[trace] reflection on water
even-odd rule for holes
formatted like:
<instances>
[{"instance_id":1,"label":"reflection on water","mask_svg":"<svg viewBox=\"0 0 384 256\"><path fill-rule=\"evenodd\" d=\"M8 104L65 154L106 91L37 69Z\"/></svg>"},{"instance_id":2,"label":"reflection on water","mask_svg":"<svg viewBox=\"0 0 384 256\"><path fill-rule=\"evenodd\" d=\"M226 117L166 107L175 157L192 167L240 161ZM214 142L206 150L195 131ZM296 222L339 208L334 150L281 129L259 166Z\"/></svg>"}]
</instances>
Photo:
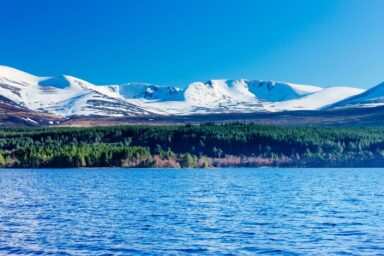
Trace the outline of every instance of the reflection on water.
<instances>
[{"instance_id":1,"label":"reflection on water","mask_svg":"<svg viewBox=\"0 0 384 256\"><path fill-rule=\"evenodd\" d=\"M51 169L47 170L0 170L0 255L23 254L34 255L49 254L72 255L130 255L134 254L177 255L183 254L222 255L226 254L243 255L267 254L276 255L371 255L384 254L384 170L378 169L234 169L188 170L166 169L161 170L109 169Z\"/></svg>"}]
</instances>

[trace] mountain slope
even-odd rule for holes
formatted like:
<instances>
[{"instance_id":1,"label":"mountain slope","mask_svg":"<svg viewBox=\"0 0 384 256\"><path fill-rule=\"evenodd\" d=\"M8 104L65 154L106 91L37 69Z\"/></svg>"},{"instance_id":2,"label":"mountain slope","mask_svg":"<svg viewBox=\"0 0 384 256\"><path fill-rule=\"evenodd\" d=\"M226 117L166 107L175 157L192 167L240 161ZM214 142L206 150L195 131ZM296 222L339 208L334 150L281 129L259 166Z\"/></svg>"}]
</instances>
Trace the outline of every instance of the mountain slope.
<instances>
[{"instance_id":1,"label":"mountain slope","mask_svg":"<svg viewBox=\"0 0 384 256\"><path fill-rule=\"evenodd\" d=\"M340 99L347 98L357 95L364 92L364 90L356 88L348 87L331 87L329 88L325 88L321 90L316 92L297 99L290 100L286 101L276 102L270 105L269 111L273 111L298 110L318 110L340 101Z\"/></svg>"},{"instance_id":2,"label":"mountain slope","mask_svg":"<svg viewBox=\"0 0 384 256\"><path fill-rule=\"evenodd\" d=\"M329 106L329 108L357 108L374 107L383 106L384 104L384 83L382 83L362 93L346 99Z\"/></svg>"}]
</instances>

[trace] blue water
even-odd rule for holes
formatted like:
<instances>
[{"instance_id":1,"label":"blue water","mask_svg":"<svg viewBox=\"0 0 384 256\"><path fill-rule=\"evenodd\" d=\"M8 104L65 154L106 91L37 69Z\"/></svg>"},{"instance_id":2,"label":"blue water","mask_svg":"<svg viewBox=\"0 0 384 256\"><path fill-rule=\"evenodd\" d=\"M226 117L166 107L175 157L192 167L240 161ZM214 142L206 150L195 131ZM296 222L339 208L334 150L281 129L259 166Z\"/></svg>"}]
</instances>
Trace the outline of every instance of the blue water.
<instances>
[{"instance_id":1,"label":"blue water","mask_svg":"<svg viewBox=\"0 0 384 256\"><path fill-rule=\"evenodd\" d=\"M384 169L215 169L211 170L143 169L51 169L47 170L0 170L0 255L14 254L39 255L243 255L384 255Z\"/></svg>"}]
</instances>

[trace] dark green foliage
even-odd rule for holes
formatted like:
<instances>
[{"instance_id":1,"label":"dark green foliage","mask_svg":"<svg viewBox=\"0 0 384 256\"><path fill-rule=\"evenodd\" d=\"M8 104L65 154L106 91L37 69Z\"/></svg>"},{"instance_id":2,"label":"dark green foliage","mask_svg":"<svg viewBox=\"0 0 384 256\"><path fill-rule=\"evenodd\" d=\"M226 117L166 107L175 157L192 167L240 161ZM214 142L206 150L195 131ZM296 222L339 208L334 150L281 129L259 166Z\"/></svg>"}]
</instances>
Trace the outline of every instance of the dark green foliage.
<instances>
[{"instance_id":1,"label":"dark green foliage","mask_svg":"<svg viewBox=\"0 0 384 256\"><path fill-rule=\"evenodd\" d=\"M189 153L185 153L187 154L182 154L180 158L180 166L186 168L190 168L196 166L197 162L197 157L195 156L193 156Z\"/></svg>"},{"instance_id":2,"label":"dark green foliage","mask_svg":"<svg viewBox=\"0 0 384 256\"><path fill-rule=\"evenodd\" d=\"M176 160L183 167L193 167L207 164L211 158L222 159L232 156L237 156L246 159L253 158L252 163L259 161L254 159L270 159L274 165L280 165L282 158L285 165L300 166L384 166L384 128L344 128L304 127L281 127L263 126L251 124L232 123L220 125L209 124L177 126L130 126L79 128L32 128L4 129L0 130L0 167L6 166L15 167L86 167L133 166L144 167L153 165L153 156L157 155L159 159Z\"/></svg>"},{"instance_id":3,"label":"dark green foliage","mask_svg":"<svg viewBox=\"0 0 384 256\"><path fill-rule=\"evenodd\" d=\"M5 167L6 165L6 161L4 157L2 152L0 152L0 167Z\"/></svg>"}]
</instances>

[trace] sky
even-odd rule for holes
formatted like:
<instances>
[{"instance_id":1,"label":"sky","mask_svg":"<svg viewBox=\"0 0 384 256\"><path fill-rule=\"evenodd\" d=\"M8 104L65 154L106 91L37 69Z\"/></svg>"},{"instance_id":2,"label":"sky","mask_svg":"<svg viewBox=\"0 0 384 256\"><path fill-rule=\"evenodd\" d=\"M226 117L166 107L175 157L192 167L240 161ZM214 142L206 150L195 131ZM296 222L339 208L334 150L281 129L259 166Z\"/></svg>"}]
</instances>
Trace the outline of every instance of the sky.
<instances>
[{"instance_id":1,"label":"sky","mask_svg":"<svg viewBox=\"0 0 384 256\"><path fill-rule=\"evenodd\" d=\"M47 76L66 74L75 76L96 84L119 84L129 82L142 82L183 87L192 82L213 79L256 79L282 81L323 86L341 85L368 88L384 81L384 1L380 0L170 0L31 0L0 0L0 65L10 66L36 75Z\"/></svg>"}]
</instances>

